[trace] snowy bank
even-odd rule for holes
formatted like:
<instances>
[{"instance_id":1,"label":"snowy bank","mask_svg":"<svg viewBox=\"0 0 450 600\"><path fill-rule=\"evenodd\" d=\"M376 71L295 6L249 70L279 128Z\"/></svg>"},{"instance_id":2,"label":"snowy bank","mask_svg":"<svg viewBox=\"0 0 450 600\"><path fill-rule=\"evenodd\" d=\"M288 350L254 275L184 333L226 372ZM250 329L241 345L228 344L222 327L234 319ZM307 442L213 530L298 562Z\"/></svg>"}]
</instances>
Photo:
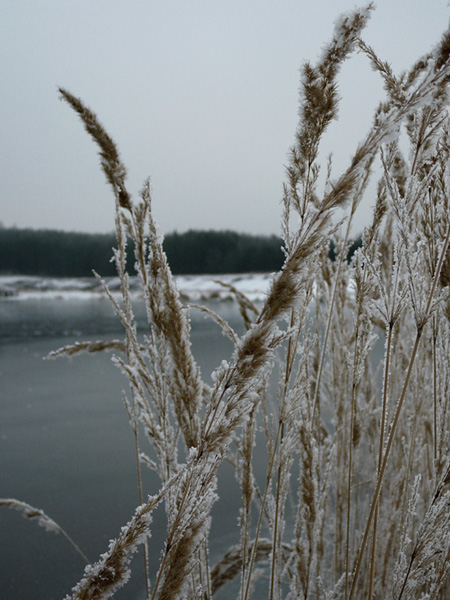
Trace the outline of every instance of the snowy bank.
<instances>
[{"instance_id":1,"label":"snowy bank","mask_svg":"<svg viewBox=\"0 0 450 600\"><path fill-rule=\"evenodd\" d=\"M79 300L105 297L102 287L95 278L52 278L14 275L16 276L0 276L0 299L5 300L44 299ZM219 281L232 286L249 297L253 301L263 301L267 292L272 274L241 274L239 275L222 275L218 276L202 275L193 275L175 276L176 283L183 299L192 302L196 302L204 300L224 300L231 299L233 295L229 288L220 285ZM130 277L130 288L134 297L139 298L142 294L137 277ZM105 278L109 289L114 293L120 293L120 282L118 278Z\"/></svg>"}]
</instances>

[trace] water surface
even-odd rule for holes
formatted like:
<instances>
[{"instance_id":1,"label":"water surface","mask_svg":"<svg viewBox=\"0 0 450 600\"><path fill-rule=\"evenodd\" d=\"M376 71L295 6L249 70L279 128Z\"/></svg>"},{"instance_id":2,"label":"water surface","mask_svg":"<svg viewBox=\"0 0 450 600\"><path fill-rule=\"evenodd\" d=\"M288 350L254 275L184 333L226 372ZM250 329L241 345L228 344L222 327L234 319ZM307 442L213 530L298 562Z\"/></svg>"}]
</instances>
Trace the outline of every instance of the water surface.
<instances>
[{"instance_id":1,"label":"water surface","mask_svg":"<svg viewBox=\"0 0 450 600\"><path fill-rule=\"evenodd\" d=\"M108 301L95 298L80 300L34 298L24 300L0 299L0 398L1 409L0 432L0 497L16 498L42 509L70 534L91 560L96 560L132 515L138 502L134 442L121 397L121 388L127 389L127 382L111 361L111 354L83 355L70 359L42 360L50 351L76 341L120 337L121 327ZM50 600L64 597L81 577L85 564L62 536L47 532L15 511L1 509L0 514L0 598L7 600ZM193 350L207 382L212 370L231 354L231 345L214 323L197 312L191 312ZM230 468L225 465L220 473L219 492L223 497L214 509L216 516L212 537L217 542L212 551L212 560L217 560L221 548L237 540L238 488ZM143 596L140 556L136 556L132 564L133 575L129 584L114 596L119 599L137 600ZM155 514L150 543L150 552L153 562L157 562L164 538L165 526L163 510L158 509ZM212 304L238 329L242 329L238 312L230 301ZM157 493L160 484L154 474L145 473L145 494ZM136 310L140 327L145 328L145 314L138 302Z\"/></svg>"}]
</instances>

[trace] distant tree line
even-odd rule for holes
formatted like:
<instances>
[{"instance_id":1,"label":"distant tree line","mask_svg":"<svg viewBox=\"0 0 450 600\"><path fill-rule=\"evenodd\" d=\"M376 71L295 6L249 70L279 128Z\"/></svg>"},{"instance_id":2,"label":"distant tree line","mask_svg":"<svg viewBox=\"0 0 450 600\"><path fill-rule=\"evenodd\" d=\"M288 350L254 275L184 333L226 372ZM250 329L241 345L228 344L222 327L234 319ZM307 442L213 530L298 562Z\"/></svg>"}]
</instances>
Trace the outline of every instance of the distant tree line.
<instances>
[{"instance_id":1,"label":"distant tree line","mask_svg":"<svg viewBox=\"0 0 450 600\"><path fill-rule=\"evenodd\" d=\"M106 276L114 273L114 267L110 262L115 236L111 234L94 235L90 234L74 233L52 230L43 230L4 228L0 230L0 272L8 274L38 275L45 276L65 276L76 277L90 275L93 269Z\"/></svg>"},{"instance_id":2,"label":"distant tree line","mask_svg":"<svg viewBox=\"0 0 450 600\"><path fill-rule=\"evenodd\" d=\"M238 233L231 231L203 231L191 230L181 234L175 232L165 237L164 246L172 271L176 274L214 274L256 272L270 272L280 269L283 263L282 240L275 236L258 236Z\"/></svg>"},{"instance_id":3,"label":"distant tree line","mask_svg":"<svg viewBox=\"0 0 450 600\"><path fill-rule=\"evenodd\" d=\"M111 261L112 249L116 244L115 234L90 234L66 232L53 230L40 230L9 228L0 228L0 274L15 274L66 277L90 276L93 268L103 276L111 276L116 274L114 265ZM280 268L283 261L282 244L281 239L274 236L261 236L242 234L231 231L191 231L184 233L169 233L164 240L164 246L173 274L214 274L275 271ZM131 243L128 259L128 272L133 273L134 257Z\"/></svg>"},{"instance_id":4,"label":"distant tree line","mask_svg":"<svg viewBox=\"0 0 450 600\"><path fill-rule=\"evenodd\" d=\"M114 265L111 261L112 249L116 244L115 234L90 234L66 232L54 230L40 230L9 228L0 228L0 273L62 277L77 277L90 276L93 269L103 276L112 276L116 274ZM279 269L283 264L282 240L276 236L249 235L230 231L214 231L190 230L184 233L172 232L164 238L164 246L173 274L215 274L257 272L271 272ZM133 273L134 257L131 243L127 266L129 273ZM360 240L356 240L350 247L348 259L360 244ZM331 242L329 255L334 260L334 246Z\"/></svg>"}]
</instances>

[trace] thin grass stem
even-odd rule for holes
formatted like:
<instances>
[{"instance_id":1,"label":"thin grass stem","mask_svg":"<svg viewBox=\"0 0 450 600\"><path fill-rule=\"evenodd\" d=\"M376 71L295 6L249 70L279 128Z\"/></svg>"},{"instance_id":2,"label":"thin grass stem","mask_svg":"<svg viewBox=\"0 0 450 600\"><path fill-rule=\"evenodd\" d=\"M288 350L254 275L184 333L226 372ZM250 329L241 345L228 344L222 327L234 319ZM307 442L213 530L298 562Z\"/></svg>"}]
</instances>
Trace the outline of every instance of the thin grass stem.
<instances>
[{"instance_id":1,"label":"thin grass stem","mask_svg":"<svg viewBox=\"0 0 450 600\"><path fill-rule=\"evenodd\" d=\"M435 291L445 257L449 246L450 236L450 224L449 224L434 275L431 287L421 321L418 325L415 339L403 385L391 426L384 453L383 458L378 475L369 513L354 567L349 599L350 600L354 597L357 582L362 563L364 553L373 519L380 494L384 476L395 435L401 412L405 398L423 331L426 322L429 318Z\"/></svg>"}]
</instances>

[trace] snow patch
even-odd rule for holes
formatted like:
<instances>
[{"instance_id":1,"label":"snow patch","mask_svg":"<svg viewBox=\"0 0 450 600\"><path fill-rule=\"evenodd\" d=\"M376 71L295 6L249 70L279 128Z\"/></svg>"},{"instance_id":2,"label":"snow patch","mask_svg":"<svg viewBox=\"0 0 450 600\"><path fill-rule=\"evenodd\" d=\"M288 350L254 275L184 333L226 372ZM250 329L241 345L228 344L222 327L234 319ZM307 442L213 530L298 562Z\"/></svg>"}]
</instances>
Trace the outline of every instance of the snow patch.
<instances>
[{"instance_id":1,"label":"snow patch","mask_svg":"<svg viewBox=\"0 0 450 600\"><path fill-rule=\"evenodd\" d=\"M54 278L23 276L0 276L0 300L23 300L32 299L90 300L94 298L103 299L105 295L102 288L95 278ZM218 280L230 285L246 295L253 301L263 301L268 291L272 275L267 274L192 275L174 276L175 281L182 298L190 302L197 302L203 300L226 300L234 298L232 292L218 283ZM137 277L129 277L131 295L136 298L142 297L143 293ZM120 295L120 281L116 276L104 279L113 295Z\"/></svg>"}]
</instances>

